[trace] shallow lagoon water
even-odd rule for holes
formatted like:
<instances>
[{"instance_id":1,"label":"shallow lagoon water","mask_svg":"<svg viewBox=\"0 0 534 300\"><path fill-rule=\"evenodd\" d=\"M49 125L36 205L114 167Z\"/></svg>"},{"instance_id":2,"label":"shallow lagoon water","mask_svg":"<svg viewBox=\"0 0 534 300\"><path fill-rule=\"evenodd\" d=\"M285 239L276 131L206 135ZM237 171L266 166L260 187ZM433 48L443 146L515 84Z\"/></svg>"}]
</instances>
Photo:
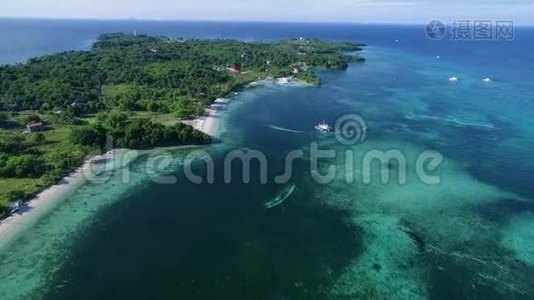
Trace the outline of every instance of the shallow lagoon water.
<instances>
[{"instance_id":1,"label":"shallow lagoon water","mask_svg":"<svg viewBox=\"0 0 534 300\"><path fill-rule=\"evenodd\" d=\"M323 72L322 88L269 85L243 92L230 103L221 121L220 144L201 149L213 154L216 168L215 184L194 184L186 180L180 160L196 148L171 152L175 160L162 173L176 176L178 183L170 185L155 184L145 171L146 155L132 161L130 183L124 184L120 171L105 184L87 184L72 192L51 213L0 253L0 294L3 299L41 298L46 299L145 298L228 299L303 299L376 298L380 299L531 298L534 293L530 284L534 279L534 243L530 235L533 221L532 163L527 156L534 147L533 90L527 83L532 74L527 55L513 57L525 66L509 61L494 62L508 44L489 45L481 54L479 65L465 62L460 50L477 49L476 45L451 44L448 52L422 40L420 48L388 45L390 35L412 39L413 30L393 32L378 28L375 32L377 42L362 53L369 60L344 72ZM228 151L247 148L261 150L269 160L269 180L284 172L284 157L289 151L303 149L307 155L313 141L323 149L335 150L339 158L321 162L319 172L324 174L333 163L337 168L337 177L326 186L312 180L308 156L295 162L293 178L286 184L261 184L256 175L249 184L242 184L236 168L232 184L223 183L224 156ZM407 159L407 183L399 185L394 174L388 184L380 183L379 172L384 168L397 171L397 165L374 164L371 184L362 183L362 160L370 150L400 150ZM365 140L353 146L342 146L333 135L315 133L312 126L323 120L333 123L347 113L360 115L369 126ZM425 185L415 173L415 160L423 150L438 150L445 160L432 174L441 177L441 184ZM267 210L265 204L277 199L293 184L296 189L280 204ZM346 168L344 155L348 149L354 152L354 168ZM497 78L490 86L480 80L489 74ZM453 86L446 79L454 74L462 80ZM354 183L346 183L346 173L353 173ZM203 164L197 164L194 171L204 173ZM333 39L344 35L332 29ZM319 34L329 36L325 29L317 28ZM516 67L515 73L507 69L510 63ZM347 39L358 35L356 27ZM529 45L519 40L517 48ZM258 165L253 165L253 174L257 174Z\"/></svg>"}]
</instances>

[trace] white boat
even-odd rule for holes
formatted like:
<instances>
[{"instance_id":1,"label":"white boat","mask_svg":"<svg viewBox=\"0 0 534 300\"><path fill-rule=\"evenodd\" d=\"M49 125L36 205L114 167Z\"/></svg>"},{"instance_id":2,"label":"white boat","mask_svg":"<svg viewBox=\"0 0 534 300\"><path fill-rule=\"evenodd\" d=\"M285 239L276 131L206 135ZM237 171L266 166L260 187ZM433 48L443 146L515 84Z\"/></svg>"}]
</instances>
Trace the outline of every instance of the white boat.
<instances>
[{"instance_id":1,"label":"white boat","mask_svg":"<svg viewBox=\"0 0 534 300\"><path fill-rule=\"evenodd\" d=\"M453 77L455 76L449 78L449 80L450 82L455 83L459 82L459 78L457 77Z\"/></svg>"},{"instance_id":2,"label":"white boat","mask_svg":"<svg viewBox=\"0 0 534 300\"><path fill-rule=\"evenodd\" d=\"M294 183L283 188L278 195L269 201L264 204L265 208L270 209L271 209L280 205L284 203L284 201L288 199L293 193L294 192L296 187Z\"/></svg>"},{"instance_id":3,"label":"white boat","mask_svg":"<svg viewBox=\"0 0 534 300\"><path fill-rule=\"evenodd\" d=\"M278 83L282 85L291 85L292 83L292 78L290 77L281 77L283 78L279 78Z\"/></svg>"},{"instance_id":4,"label":"white boat","mask_svg":"<svg viewBox=\"0 0 534 300\"><path fill-rule=\"evenodd\" d=\"M324 121L315 126L315 129L321 132L330 132L332 131L332 127L325 122Z\"/></svg>"},{"instance_id":5,"label":"white boat","mask_svg":"<svg viewBox=\"0 0 534 300\"><path fill-rule=\"evenodd\" d=\"M493 80L491 78L487 77L483 79L483 82L487 83L491 83Z\"/></svg>"}]
</instances>

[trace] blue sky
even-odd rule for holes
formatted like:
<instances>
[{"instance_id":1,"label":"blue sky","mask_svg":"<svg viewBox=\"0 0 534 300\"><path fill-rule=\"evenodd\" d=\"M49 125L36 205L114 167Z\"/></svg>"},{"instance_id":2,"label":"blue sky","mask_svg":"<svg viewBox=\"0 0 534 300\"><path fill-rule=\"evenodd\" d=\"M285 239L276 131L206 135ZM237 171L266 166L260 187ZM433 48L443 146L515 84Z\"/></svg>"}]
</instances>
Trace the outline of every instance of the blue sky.
<instances>
[{"instance_id":1,"label":"blue sky","mask_svg":"<svg viewBox=\"0 0 534 300\"><path fill-rule=\"evenodd\" d=\"M291 21L306 22L407 23L424 23L434 19L449 21L456 19L476 20L481 19L514 21L518 24L534 24L534 0L443 0L439 1L423 0L263 0L0 0L0 17L72 18L125 19L131 18L146 19L223 20Z\"/></svg>"}]
</instances>

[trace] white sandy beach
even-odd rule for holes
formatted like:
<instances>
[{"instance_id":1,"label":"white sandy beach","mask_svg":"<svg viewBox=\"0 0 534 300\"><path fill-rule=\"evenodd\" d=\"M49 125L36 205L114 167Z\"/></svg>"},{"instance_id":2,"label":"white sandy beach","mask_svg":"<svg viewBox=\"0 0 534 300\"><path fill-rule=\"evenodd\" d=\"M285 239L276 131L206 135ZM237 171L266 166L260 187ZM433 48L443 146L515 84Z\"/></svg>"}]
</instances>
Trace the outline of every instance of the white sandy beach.
<instances>
[{"instance_id":1,"label":"white sandy beach","mask_svg":"<svg viewBox=\"0 0 534 300\"><path fill-rule=\"evenodd\" d=\"M214 101L206 110L205 114L203 116L199 116L192 120L183 121L183 123L193 126L194 128L207 134L212 136L216 135L218 123L222 112L230 101L230 98L219 98Z\"/></svg>"},{"instance_id":2,"label":"white sandy beach","mask_svg":"<svg viewBox=\"0 0 534 300\"><path fill-rule=\"evenodd\" d=\"M61 201L61 197L84 182L86 178L85 174L89 171L93 163L100 160L106 160L110 159L121 150L114 150L109 153L103 155L99 155L86 160L82 166L68 176L61 179L59 183L47 189L25 204L20 213L17 213L5 219L0 222L0 247L6 244L21 231L32 226L40 217ZM203 132L212 136L216 134L218 124L221 113L230 100L226 98L220 98L207 108L205 115L184 122Z\"/></svg>"},{"instance_id":3,"label":"white sandy beach","mask_svg":"<svg viewBox=\"0 0 534 300\"><path fill-rule=\"evenodd\" d=\"M85 175L95 161L111 159L114 155L123 150L114 150L109 153L93 157L85 161L82 167L79 168L68 176L64 178L57 184L47 189L39 194L33 199L25 204L20 213L15 214L0 222L0 247L5 244L19 232L24 229L30 227L44 214L57 203L59 203L64 195L84 182L87 179ZM216 136L222 112L226 109L226 107L232 98L218 98L206 110L205 114L194 119L185 121L183 123L193 126L194 128L212 136ZM273 83L283 85L303 86L308 84L290 77L285 78L276 78L260 80L255 81L247 85L247 88L265 85Z\"/></svg>"},{"instance_id":4,"label":"white sandy beach","mask_svg":"<svg viewBox=\"0 0 534 300\"><path fill-rule=\"evenodd\" d=\"M275 84L285 86L291 86L300 87L313 86L313 85L292 76L287 76L289 77L272 78L268 78L252 82L247 85L247 88L270 84Z\"/></svg>"},{"instance_id":5,"label":"white sandy beach","mask_svg":"<svg viewBox=\"0 0 534 300\"><path fill-rule=\"evenodd\" d=\"M212 136L216 136L219 121L221 114L231 100L231 98L217 98L206 110L205 114L197 117L192 120L183 121L183 123L193 126L194 128ZM276 84L284 86L306 87L312 85L291 76L290 77L274 78L259 79L250 83L245 86L245 89L272 84ZM233 96L240 94L235 92Z\"/></svg>"},{"instance_id":6,"label":"white sandy beach","mask_svg":"<svg viewBox=\"0 0 534 300\"><path fill-rule=\"evenodd\" d=\"M36 196L35 198L26 203L19 213L14 214L0 222L0 247L6 244L22 230L29 227L45 213L56 204L60 201L61 197L84 182L86 178L85 174L87 174L94 162L111 159L116 154L118 150L113 150L106 154L96 156L89 159L84 162L83 166L79 168L68 176L63 178L55 185L50 187Z\"/></svg>"},{"instance_id":7,"label":"white sandy beach","mask_svg":"<svg viewBox=\"0 0 534 300\"><path fill-rule=\"evenodd\" d=\"M193 126L194 128L212 136L216 136L219 121L221 114L232 98L218 98L206 109L205 114L190 120L183 121L183 123ZM245 86L245 89L270 84L276 84L284 86L312 86L304 81L291 77L273 78L259 79L250 83ZM233 93L234 96L239 94L237 93Z\"/></svg>"}]
</instances>

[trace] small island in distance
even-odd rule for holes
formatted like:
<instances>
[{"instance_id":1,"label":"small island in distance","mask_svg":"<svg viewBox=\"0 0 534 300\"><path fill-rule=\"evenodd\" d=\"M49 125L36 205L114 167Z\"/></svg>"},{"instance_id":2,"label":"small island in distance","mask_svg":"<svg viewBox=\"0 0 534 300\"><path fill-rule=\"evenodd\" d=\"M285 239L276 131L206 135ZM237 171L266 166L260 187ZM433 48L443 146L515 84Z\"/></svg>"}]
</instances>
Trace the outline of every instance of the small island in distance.
<instances>
[{"instance_id":1,"label":"small island in distance","mask_svg":"<svg viewBox=\"0 0 534 300\"><path fill-rule=\"evenodd\" d=\"M12 202L30 199L80 166L88 155L101 152L105 149L107 136L113 136L115 147L135 149L165 146L211 144L211 136L179 121L204 114L206 108L217 99L228 95L249 83L260 79L290 76L313 85L320 85L320 77L313 71L320 68L331 69L346 69L351 62L364 62L363 58L353 53L362 50L363 44L325 41L302 38L271 42L247 42L228 40L175 39L118 33L101 35L90 51L71 51L30 59L27 63L0 66L0 218L7 216Z\"/></svg>"}]
</instances>

